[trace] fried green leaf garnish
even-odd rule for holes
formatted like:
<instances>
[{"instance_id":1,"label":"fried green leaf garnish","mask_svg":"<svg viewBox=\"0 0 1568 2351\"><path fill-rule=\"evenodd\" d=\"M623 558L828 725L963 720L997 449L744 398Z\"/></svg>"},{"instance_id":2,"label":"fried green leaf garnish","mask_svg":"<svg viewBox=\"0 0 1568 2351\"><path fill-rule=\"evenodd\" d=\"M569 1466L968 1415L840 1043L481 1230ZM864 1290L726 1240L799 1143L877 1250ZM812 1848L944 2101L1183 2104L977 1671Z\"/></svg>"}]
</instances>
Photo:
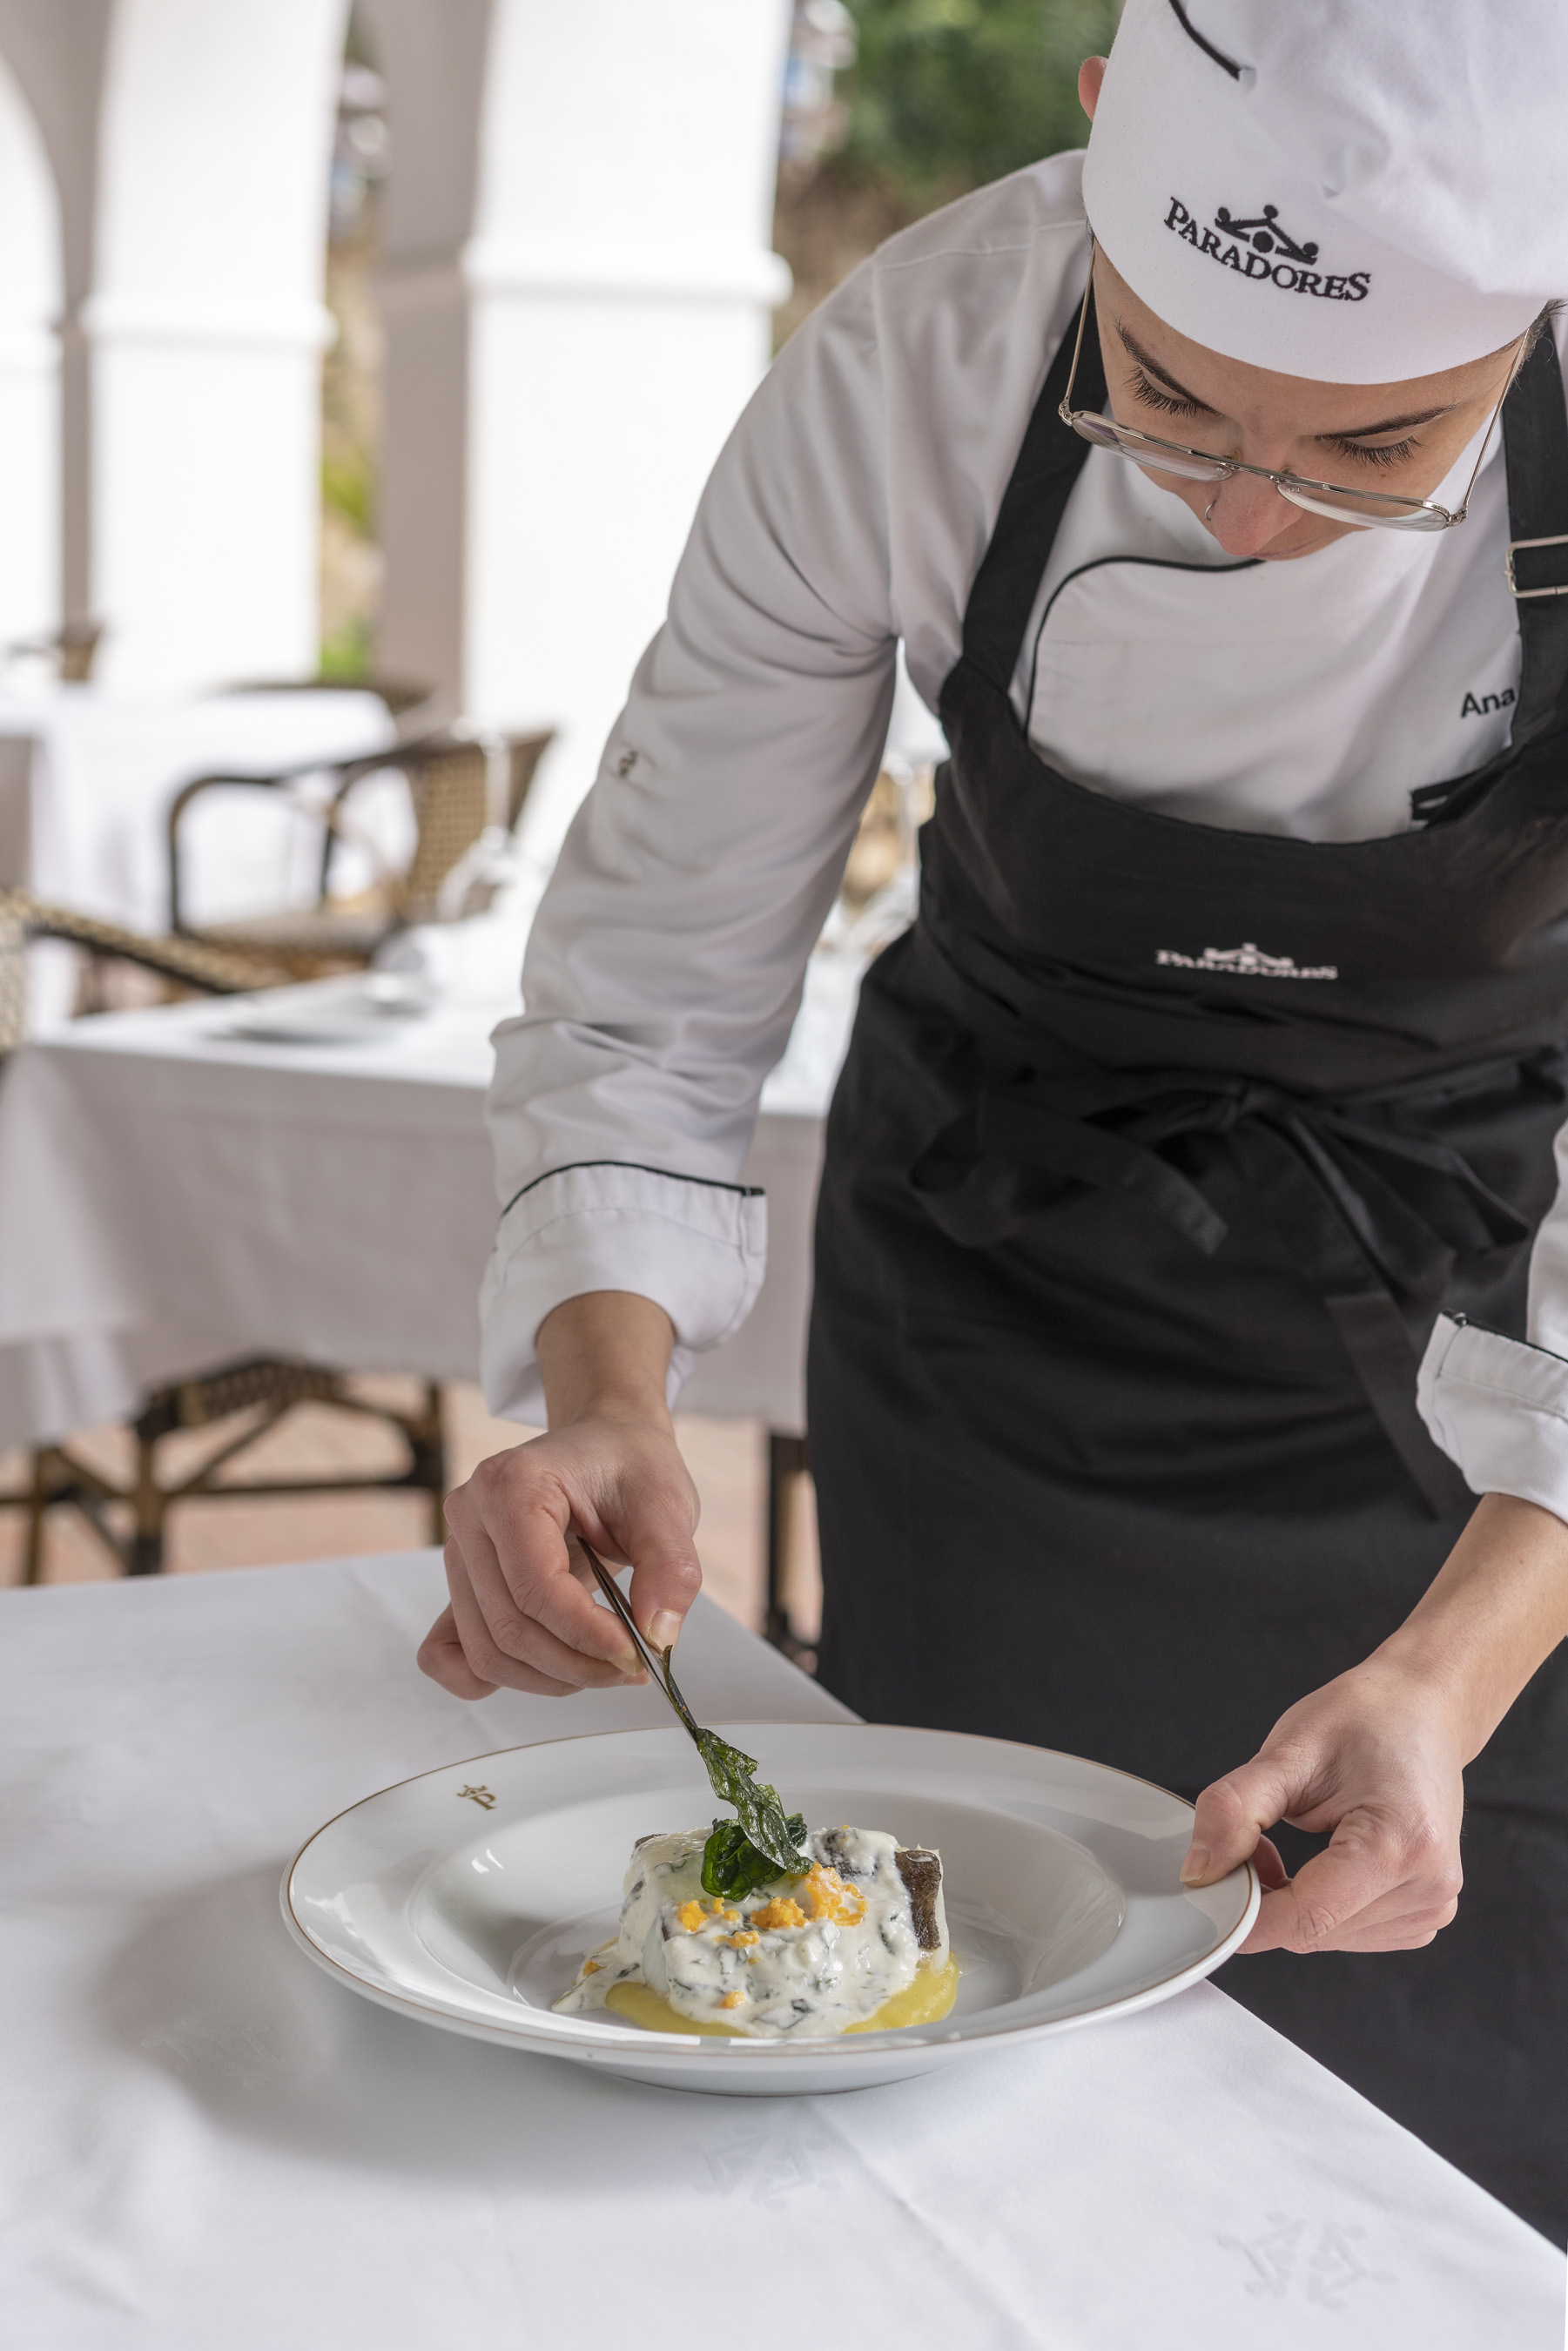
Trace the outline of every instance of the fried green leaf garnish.
<instances>
[{"instance_id":1,"label":"fried green leaf garnish","mask_svg":"<svg viewBox=\"0 0 1568 2351\"><path fill-rule=\"evenodd\" d=\"M733 1803L747 1840L772 1865L768 1876L800 1876L807 1865L800 1849L807 1825L798 1812L795 1820L788 1820L777 1789L757 1779L757 1758L741 1754L737 1747L729 1747L711 1730L699 1730L695 1740L719 1803Z\"/></svg>"},{"instance_id":2,"label":"fried green leaf garnish","mask_svg":"<svg viewBox=\"0 0 1568 2351\"><path fill-rule=\"evenodd\" d=\"M800 1876L804 1856L797 1852L789 1865L782 1872L778 1864L750 1840L738 1820L722 1819L716 1821L704 1849L701 1886L709 1896L730 1901L740 1900L781 1875ZM789 1815L783 1825L797 1846L805 1843L806 1826L803 1814Z\"/></svg>"},{"instance_id":3,"label":"fried green leaf garnish","mask_svg":"<svg viewBox=\"0 0 1568 2351\"><path fill-rule=\"evenodd\" d=\"M802 1815L785 1816L776 1788L757 1781L758 1761L720 1740L714 1732L698 1729L695 1736L716 1796L735 1807L743 1841L757 1864L766 1864L752 1879L757 1885L781 1874L800 1876L810 1865L801 1850L806 1828ZM719 1823L705 1848L703 1881L705 1889L714 1896L729 1889L707 1883L711 1868L716 1874L721 1865L716 1851L716 1842L735 1824Z\"/></svg>"}]
</instances>

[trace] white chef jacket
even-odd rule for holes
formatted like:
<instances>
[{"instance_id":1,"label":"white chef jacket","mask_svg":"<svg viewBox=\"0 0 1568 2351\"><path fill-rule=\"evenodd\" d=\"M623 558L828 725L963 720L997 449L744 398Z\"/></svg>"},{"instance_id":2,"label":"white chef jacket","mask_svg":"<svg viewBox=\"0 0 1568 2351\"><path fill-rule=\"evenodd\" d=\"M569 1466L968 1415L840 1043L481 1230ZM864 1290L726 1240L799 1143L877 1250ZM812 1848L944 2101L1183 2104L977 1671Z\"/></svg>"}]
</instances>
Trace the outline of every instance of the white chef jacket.
<instances>
[{"instance_id":1,"label":"white chef jacket","mask_svg":"<svg viewBox=\"0 0 1568 2351\"><path fill-rule=\"evenodd\" d=\"M797 330L736 428L703 496L661 631L648 649L536 919L524 966L524 1015L500 1028L490 1110L504 1212L484 1294L484 1378L492 1410L523 1420L544 1417L533 1340L554 1305L593 1289L640 1291L665 1307L677 1334L672 1395L698 1352L731 1335L754 1302L766 1257L766 1203L737 1182L763 1081L787 1042L809 954L826 915L885 741L899 643L915 689L932 708L959 651L963 611L1042 381L1081 298L1090 256L1077 155L1068 153L982 190L893 238ZM1507 501L1500 433L1492 432L1465 526L1439 535L1358 532L1296 562L1236 567L1181 501L1109 453L1091 452L1066 507L1014 678L1014 703L1039 753L1076 781L1179 818L1327 841L1381 837L1409 825L1411 789L1473 770L1506 745L1521 664L1517 619L1503 580ZM1429 1427L1476 1491L1504 1490L1568 1513L1568 1213L1561 1194L1532 1256L1529 1345L1440 1321L1422 1368L1417 1398ZM1437 495L1457 500L1475 457L1472 444Z\"/></svg>"}]
</instances>

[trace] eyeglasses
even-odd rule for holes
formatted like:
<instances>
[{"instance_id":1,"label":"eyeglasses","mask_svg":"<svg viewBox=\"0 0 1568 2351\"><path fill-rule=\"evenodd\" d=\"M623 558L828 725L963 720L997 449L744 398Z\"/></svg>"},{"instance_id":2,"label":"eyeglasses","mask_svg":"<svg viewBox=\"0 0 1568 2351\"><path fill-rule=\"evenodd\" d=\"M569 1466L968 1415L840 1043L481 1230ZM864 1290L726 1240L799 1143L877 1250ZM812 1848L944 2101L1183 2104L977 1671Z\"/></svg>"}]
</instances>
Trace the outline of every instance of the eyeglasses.
<instances>
[{"instance_id":1,"label":"eyeglasses","mask_svg":"<svg viewBox=\"0 0 1568 2351\"><path fill-rule=\"evenodd\" d=\"M1451 511L1434 501L1415 499L1304 479L1170 442L1122 424L1111 417L1072 409L1071 399L1091 302L1086 288L1068 384L1059 412L1062 421L1086 442L1146 467L1190 480L1222 483L1242 474L1270 481L1281 496L1300 509L1357 527L1429 532L1449 529L1463 522L1493 424L1512 383L1522 355L1522 341L1479 448L1474 468L1458 509Z\"/></svg>"}]
</instances>

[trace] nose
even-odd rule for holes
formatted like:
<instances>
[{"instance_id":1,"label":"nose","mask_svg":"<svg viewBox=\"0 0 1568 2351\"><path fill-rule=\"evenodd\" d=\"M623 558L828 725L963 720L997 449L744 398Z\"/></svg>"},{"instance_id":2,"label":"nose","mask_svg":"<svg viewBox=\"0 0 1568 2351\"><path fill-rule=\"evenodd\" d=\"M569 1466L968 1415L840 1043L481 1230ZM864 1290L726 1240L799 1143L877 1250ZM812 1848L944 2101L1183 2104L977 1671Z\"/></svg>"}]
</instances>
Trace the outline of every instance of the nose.
<instances>
[{"instance_id":1,"label":"nose","mask_svg":"<svg viewBox=\"0 0 1568 2351\"><path fill-rule=\"evenodd\" d=\"M1297 520L1297 510L1281 498L1272 484L1254 475L1236 475L1222 482L1206 515L1207 526L1227 554L1242 559L1258 554Z\"/></svg>"}]
</instances>

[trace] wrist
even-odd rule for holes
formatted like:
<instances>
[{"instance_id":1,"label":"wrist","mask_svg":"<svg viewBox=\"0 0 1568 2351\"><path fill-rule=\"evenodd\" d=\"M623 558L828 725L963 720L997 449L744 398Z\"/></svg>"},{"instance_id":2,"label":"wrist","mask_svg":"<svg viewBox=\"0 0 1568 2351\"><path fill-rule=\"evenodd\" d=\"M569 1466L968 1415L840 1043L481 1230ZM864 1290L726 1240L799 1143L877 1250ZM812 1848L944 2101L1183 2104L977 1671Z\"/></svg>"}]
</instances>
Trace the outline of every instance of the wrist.
<instances>
[{"instance_id":1,"label":"wrist","mask_svg":"<svg viewBox=\"0 0 1568 2351\"><path fill-rule=\"evenodd\" d=\"M1449 1559L1408 1618L1366 1662L1385 1675L1390 1687L1417 1694L1442 1709L1454 1726L1466 1763L1479 1753L1530 1677L1568 1629L1568 1525L1536 1504L1493 1493L1483 1497Z\"/></svg>"},{"instance_id":2,"label":"wrist","mask_svg":"<svg viewBox=\"0 0 1568 2351\"><path fill-rule=\"evenodd\" d=\"M1476 1736L1476 1703L1472 1679L1458 1658L1422 1638L1406 1638L1409 1627L1405 1625L1346 1676L1362 1705L1368 1706L1385 1722L1419 1719L1452 1744L1461 1769L1483 1743L1491 1727Z\"/></svg>"},{"instance_id":3,"label":"wrist","mask_svg":"<svg viewBox=\"0 0 1568 2351\"><path fill-rule=\"evenodd\" d=\"M657 1303L637 1293L605 1291L581 1294L557 1306L540 1325L535 1341L551 1430L591 1420L627 1427L653 1427L667 1435L673 1426L667 1401L668 1371L675 1335L668 1315Z\"/></svg>"},{"instance_id":4,"label":"wrist","mask_svg":"<svg viewBox=\"0 0 1568 2351\"><path fill-rule=\"evenodd\" d=\"M645 1431L673 1437L674 1422L662 1396L607 1388L578 1391L557 1406L547 1395L548 1426L551 1433L589 1426L632 1435Z\"/></svg>"}]
</instances>

